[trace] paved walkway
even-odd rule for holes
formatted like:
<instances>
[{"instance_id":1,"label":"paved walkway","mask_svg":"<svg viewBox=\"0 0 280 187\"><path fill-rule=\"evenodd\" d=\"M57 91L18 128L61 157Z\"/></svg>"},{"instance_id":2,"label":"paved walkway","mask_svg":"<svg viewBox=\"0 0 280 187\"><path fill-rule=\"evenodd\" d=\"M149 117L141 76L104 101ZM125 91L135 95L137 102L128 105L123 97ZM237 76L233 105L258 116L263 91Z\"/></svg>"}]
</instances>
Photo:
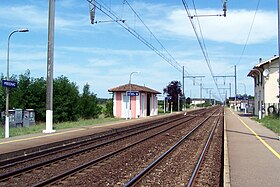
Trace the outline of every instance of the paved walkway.
<instances>
[{"instance_id":1,"label":"paved walkway","mask_svg":"<svg viewBox=\"0 0 280 187\"><path fill-rule=\"evenodd\" d=\"M280 186L280 142L278 139L278 135L255 121L250 119L250 117L240 113L237 113L230 109L225 109L225 121L227 140L228 144L229 166L230 185L233 187L273 187Z\"/></svg>"}]
</instances>

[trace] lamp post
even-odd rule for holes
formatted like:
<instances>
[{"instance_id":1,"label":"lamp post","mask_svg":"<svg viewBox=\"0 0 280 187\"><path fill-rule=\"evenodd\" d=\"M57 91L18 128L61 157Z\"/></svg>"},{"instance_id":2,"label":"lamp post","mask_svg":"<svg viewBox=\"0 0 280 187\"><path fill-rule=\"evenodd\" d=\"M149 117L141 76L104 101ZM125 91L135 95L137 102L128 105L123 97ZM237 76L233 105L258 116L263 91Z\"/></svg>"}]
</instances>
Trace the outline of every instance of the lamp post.
<instances>
[{"instance_id":1,"label":"lamp post","mask_svg":"<svg viewBox=\"0 0 280 187\"><path fill-rule=\"evenodd\" d=\"M130 74L129 85L130 89L128 90L130 90L129 94L130 92L129 97L129 117L131 120L131 88L132 90L131 82L131 78L134 73L139 73L139 71L135 71L137 72L131 72Z\"/></svg>"},{"instance_id":2,"label":"lamp post","mask_svg":"<svg viewBox=\"0 0 280 187\"><path fill-rule=\"evenodd\" d=\"M5 138L9 138L9 90L7 86L6 89L6 109L5 126ZM13 34L17 32L28 32L29 30L25 28L20 29L16 30L15 30L10 33L8 37L8 41L7 54L7 77L6 79L8 82L9 78L9 53L10 43L10 39Z\"/></svg>"}]
</instances>

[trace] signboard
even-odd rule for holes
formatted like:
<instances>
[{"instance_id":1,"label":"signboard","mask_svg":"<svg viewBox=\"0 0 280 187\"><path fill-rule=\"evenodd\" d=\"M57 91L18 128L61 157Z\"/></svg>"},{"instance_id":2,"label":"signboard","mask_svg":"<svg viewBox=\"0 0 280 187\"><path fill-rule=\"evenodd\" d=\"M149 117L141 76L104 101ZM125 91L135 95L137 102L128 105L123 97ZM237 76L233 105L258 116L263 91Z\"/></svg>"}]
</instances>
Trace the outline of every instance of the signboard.
<instances>
[{"instance_id":1,"label":"signboard","mask_svg":"<svg viewBox=\"0 0 280 187\"><path fill-rule=\"evenodd\" d=\"M137 91L130 91L132 92L128 91L127 94L129 96L139 96L139 92Z\"/></svg>"},{"instance_id":2,"label":"signboard","mask_svg":"<svg viewBox=\"0 0 280 187\"><path fill-rule=\"evenodd\" d=\"M2 80L2 86L4 87L17 88L17 82L8 80Z\"/></svg>"}]
</instances>

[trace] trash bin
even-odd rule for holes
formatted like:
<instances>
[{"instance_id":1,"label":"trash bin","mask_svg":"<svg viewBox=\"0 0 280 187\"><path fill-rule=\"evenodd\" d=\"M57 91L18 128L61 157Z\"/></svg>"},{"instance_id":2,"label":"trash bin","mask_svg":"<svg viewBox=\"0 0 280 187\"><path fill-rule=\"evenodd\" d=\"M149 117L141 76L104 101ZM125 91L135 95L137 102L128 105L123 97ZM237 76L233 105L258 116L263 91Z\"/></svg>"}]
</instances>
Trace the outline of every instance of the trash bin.
<instances>
[{"instance_id":1,"label":"trash bin","mask_svg":"<svg viewBox=\"0 0 280 187\"><path fill-rule=\"evenodd\" d=\"M24 109L23 122L23 126L25 127L29 127L30 125L34 125L35 123L35 113L34 109L26 109L25 111Z\"/></svg>"}]
</instances>

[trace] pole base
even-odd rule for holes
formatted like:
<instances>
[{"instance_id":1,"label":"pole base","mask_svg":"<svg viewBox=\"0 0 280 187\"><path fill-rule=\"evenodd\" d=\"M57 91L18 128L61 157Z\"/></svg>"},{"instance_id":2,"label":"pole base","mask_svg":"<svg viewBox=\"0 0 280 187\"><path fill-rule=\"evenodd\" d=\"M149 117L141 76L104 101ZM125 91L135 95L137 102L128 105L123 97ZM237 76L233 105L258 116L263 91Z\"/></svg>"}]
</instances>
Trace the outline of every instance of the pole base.
<instances>
[{"instance_id":1,"label":"pole base","mask_svg":"<svg viewBox=\"0 0 280 187\"><path fill-rule=\"evenodd\" d=\"M9 138L9 116L6 116L5 119L5 138Z\"/></svg>"},{"instance_id":2,"label":"pole base","mask_svg":"<svg viewBox=\"0 0 280 187\"><path fill-rule=\"evenodd\" d=\"M47 110L46 113L46 130L43 130L43 133L53 133L56 131L54 130L53 129L53 111L51 110Z\"/></svg>"}]
</instances>

